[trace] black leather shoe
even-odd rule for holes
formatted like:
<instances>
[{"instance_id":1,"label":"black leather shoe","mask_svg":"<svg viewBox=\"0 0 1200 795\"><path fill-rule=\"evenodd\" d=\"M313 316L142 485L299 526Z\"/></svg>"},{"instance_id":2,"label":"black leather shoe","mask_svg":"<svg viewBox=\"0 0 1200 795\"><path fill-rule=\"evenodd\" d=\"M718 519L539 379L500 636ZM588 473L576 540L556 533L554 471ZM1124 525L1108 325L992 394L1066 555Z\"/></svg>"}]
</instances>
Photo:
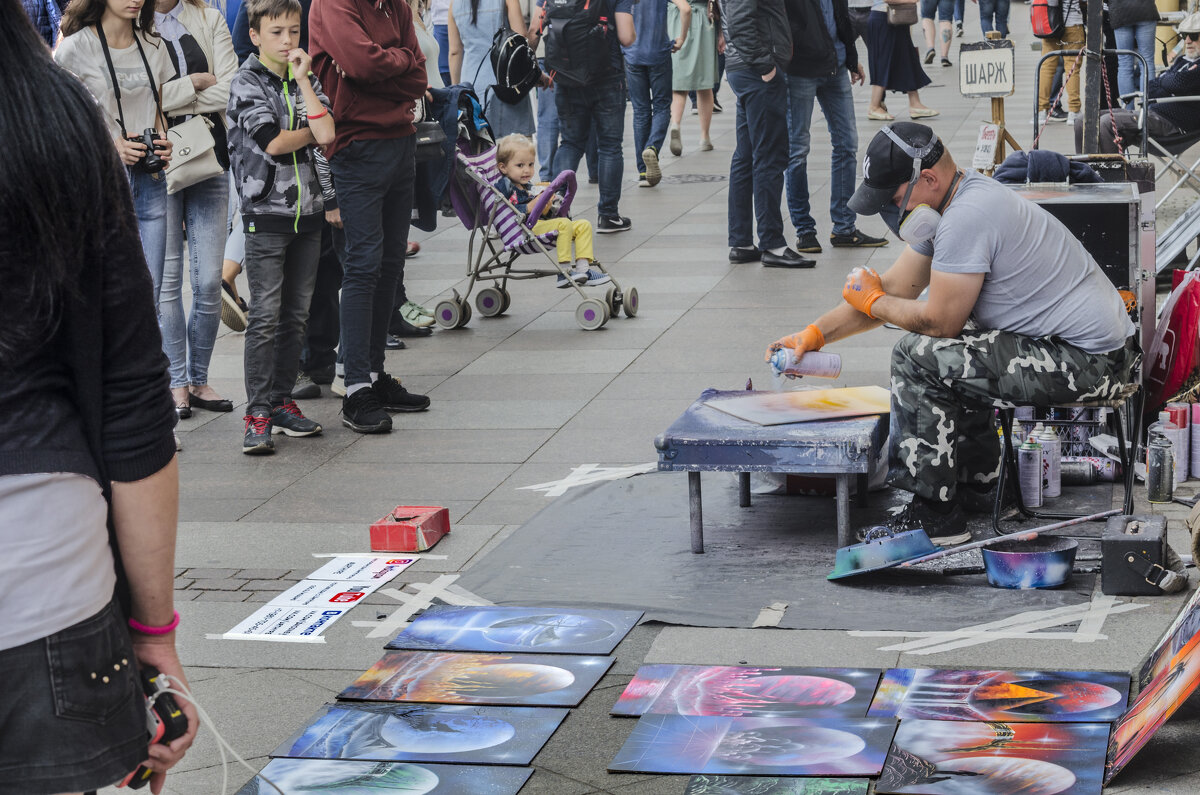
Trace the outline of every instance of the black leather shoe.
<instances>
[{"instance_id":1,"label":"black leather shoe","mask_svg":"<svg viewBox=\"0 0 1200 795\"><path fill-rule=\"evenodd\" d=\"M389 325L389 334L398 337L425 337L430 336L433 332L432 327L417 327L405 320L398 312L394 312Z\"/></svg>"},{"instance_id":2,"label":"black leather shoe","mask_svg":"<svg viewBox=\"0 0 1200 795\"><path fill-rule=\"evenodd\" d=\"M761 256L761 252L753 245L748 247L732 247L729 252L729 262L736 264L740 264L758 261Z\"/></svg>"},{"instance_id":3,"label":"black leather shoe","mask_svg":"<svg viewBox=\"0 0 1200 795\"><path fill-rule=\"evenodd\" d=\"M188 404L177 404L175 409L178 419L189 419L192 415L192 410Z\"/></svg>"},{"instance_id":4,"label":"black leather shoe","mask_svg":"<svg viewBox=\"0 0 1200 795\"><path fill-rule=\"evenodd\" d=\"M782 254L774 254L769 251L762 251L761 258L763 266L768 267L795 268L813 268L816 264L815 260L802 256L790 248L785 248Z\"/></svg>"},{"instance_id":5,"label":"black leather shoe","mask_svg":"<svg viewBox=\"0 0 1200 795\"><path fill-rule=\"evenodd\" d=\"M231 400L223 399L210 400L201 398L193 394L189 394L189 401L191 407L214 412L233 412L233 404Z\"/></svg>"}]
</instances>

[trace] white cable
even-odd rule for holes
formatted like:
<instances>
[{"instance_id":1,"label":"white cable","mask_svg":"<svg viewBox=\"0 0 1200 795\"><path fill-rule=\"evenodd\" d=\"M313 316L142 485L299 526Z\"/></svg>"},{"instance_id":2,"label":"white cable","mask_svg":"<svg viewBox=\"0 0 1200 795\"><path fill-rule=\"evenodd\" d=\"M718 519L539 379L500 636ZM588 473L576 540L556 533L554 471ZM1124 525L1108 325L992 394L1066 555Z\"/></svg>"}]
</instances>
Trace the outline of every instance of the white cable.
<instances>
[{"instance_id":1,"label":"white cable","mask_svg":"<svg viewBox=\"0 0 1200 795\"><path fill-rule=\"evenodd\" d=\"M167 693L183 698L194 706L203 726L205 724L216 740L221 757L222 777L221 795L225 795L228 785L228 761L226 751L233 756L235 760L282 795L288 795L281 788L246 761L220 734L211 718L185 685L166 674L160 673L158 677L166 686L159 689L155 696L149 699L149 708L153 708L154 702L160 694Z\"/></svg>"}]
</instances>

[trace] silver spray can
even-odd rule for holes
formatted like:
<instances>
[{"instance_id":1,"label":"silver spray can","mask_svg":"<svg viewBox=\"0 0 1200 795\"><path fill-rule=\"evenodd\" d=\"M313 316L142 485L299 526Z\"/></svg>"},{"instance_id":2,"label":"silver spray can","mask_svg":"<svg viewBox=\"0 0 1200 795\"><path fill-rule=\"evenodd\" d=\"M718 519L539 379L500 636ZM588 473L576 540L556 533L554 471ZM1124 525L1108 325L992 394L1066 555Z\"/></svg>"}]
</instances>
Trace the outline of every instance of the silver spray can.
<instances>
[{"instance_id":1,"label":"silver spray can","mask_svg":"<svg viewBox=\"0 0 1200 795\"><path fill-rule=\"evenodd\" d=\"M1043 466L1044 480L1043 497L1048 498L1061 496L1061 442L1053 428L1047 427L1043 432L1040 439L1043 449Z\"/></svg>"},{"instance_id":2,"label":"silver spray can","mask_svg":"<svg viewBox=\"0 0 1200 795\"><path fill-rule=\"evenodd\" d=\"M797 359L794 349L784 347L778 350L772 355L770 363L775 376L782 375L793 378L806 375L827 378L836 378L840 375L842 367L840 354L815 351L809 351Z\"/></svg>"},{"instance_id":3,"label":"silver spray can","mask_svg":"<svg viewBox=\"0 0 1200 795\"><path fill-rule=\"evenodd\" d=\"M1160 433L1154 433L1147 444L1147 479L1148 501L1152 503L1171 503L1173 496L1174 482L1174 454L1169 439Z\"/></svg>"},{"instance_id":4,"label":"silver spray can","mask_svg":"<svg viewBox=\"0 0 1200 795\"><path fill-rule=\"evenodd\" d=\"M1022 501L1026 507L1040 507L1042 503L1042 447L1036 441L1036 436L1032 434L1020 447L1017 451L1018 463L1018 472Z\"/></svg>"}]
</instances>

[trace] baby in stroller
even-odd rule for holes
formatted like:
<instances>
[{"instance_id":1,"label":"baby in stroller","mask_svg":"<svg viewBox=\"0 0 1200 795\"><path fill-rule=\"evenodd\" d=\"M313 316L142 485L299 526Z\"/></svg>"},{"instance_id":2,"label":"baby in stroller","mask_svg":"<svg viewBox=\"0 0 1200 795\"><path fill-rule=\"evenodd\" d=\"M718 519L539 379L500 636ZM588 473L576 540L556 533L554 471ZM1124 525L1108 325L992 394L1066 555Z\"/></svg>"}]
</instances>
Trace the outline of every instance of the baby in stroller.
<instances>
[{"instance_id":1,"label":"baby in stroller","mask_svg":"<svg viewBox=\"0 0 1200 795\"><path fill-rule=\"evenodd\" d=\"M558 274L556 287L567 288L571 282L582 285L593 286L611 282L609 274L590 267L594 261L592 242L593 232L590 221L557 216L561 206L561 196L556 196L545 204L541 217L532 226L531 231L538 235L551 231L557 231L557 261L564 266L571 265L568 275ZM496 166L501 175L493 185L521 214L528 214L530 203L540 191L531 183L537 167L535 143L529 137L519 134L511 134L500 138L496 148Z\"/></svg>"}]
</instances>

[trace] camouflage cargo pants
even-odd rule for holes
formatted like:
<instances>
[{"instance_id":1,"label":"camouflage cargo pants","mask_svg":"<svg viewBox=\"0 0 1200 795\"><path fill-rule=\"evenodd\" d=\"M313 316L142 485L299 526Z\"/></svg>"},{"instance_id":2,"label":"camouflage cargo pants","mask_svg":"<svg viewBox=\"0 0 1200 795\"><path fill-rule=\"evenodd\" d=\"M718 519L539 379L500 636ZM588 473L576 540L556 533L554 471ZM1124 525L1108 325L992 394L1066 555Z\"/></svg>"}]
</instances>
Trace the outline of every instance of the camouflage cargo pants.
<instances>
[{"instance_id":1,"label":"camouflage cargo pants","mask_svg":"<svg viewBox=\"0 0 1200 795\"><path fill-rule=\"evenodd\" d=\"M1139 355L1132 337L1122 349L1105 354L1090 354L1057 338L1034 338L997 330L965 332L957 338L937 338L911 333L902 338L893 349L891 367L891 438L888 483L934 501L953 500L958 482L990 483L999 475L1000 447L994 409L1021 406L1045 407L1083 401L1115 398L1129 380Z\"/></svg>"}]
</instances>

